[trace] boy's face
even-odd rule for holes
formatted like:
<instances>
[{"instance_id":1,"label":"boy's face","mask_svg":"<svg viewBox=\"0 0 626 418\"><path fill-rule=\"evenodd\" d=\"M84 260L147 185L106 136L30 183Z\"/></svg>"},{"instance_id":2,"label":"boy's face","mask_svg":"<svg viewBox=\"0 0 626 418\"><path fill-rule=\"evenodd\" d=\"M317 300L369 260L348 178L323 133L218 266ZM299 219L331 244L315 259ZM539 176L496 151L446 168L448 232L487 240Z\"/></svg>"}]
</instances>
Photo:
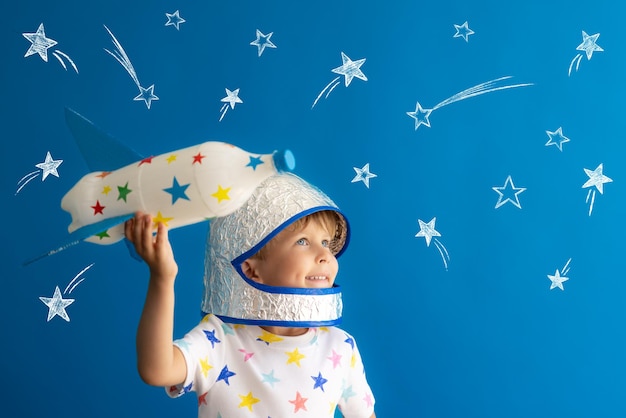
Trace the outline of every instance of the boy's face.
<instances>
[{"instance_id":1,"label":"boy's face","mask_svg":"<svg viewBox=\"0 0 626 418\"><path fill-rule=\"evenodd\" d=\"M244 262L242 268L247 277L257 282L271 286L277 286L299 288L328 288L332 286L338 271L338 262L328 247L332 236L324 227L315 221L311 221L303 228L292 231L288 229L282 231L274 239L264 259L249 259Z\"/></svg>"}]
</instances>

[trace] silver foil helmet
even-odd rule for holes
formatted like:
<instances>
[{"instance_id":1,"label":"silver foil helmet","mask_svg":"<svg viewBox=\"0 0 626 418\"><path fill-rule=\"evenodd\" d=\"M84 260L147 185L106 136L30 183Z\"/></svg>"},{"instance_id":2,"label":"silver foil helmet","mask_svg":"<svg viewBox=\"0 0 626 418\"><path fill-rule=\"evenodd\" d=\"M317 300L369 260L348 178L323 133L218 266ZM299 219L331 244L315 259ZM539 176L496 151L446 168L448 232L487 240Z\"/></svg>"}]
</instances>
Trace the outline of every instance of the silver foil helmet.
<instances>
[{"instance_id":1,"label":"silver foil helmet","mask_svg":"<svg viewBox=\"0 0 626 418\"><path fill-rule=\"evenodd\" d=\"M241 208L229 215L211 220L205 255L205 272L204 279L205 291L202 307L202 312L215 314L226 322L257 325L303 327L337 325L341 320L342 308L341 291L337 284L331 288L319 289L280 287L264 285L248 279L241 270L242 263L254 254L287 226L295 221L312 213L327 210L337 211L340 220L336 236L331 243L331 249L337 258L343 253L349 241L349 226L347 220L332 200L316 187L291 173L282 173L270 177L261 183Z\"/></svg>"}]
</instances>

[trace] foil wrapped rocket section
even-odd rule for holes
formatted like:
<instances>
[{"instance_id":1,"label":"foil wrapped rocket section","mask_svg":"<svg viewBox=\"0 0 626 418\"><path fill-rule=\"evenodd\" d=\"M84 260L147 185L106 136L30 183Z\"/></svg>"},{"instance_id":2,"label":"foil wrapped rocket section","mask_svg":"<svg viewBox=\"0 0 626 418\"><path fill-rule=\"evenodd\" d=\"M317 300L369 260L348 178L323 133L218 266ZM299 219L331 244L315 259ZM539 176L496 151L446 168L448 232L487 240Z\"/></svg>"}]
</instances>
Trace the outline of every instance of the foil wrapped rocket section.
<instances>
[{"instance_id":1,"label":"foil wrapped rocket section","mask_svg":"<svg viewBox=\"0 0 626 418\"><path fill-rule=\"evenodd\" d=\"M349 227L345 218L331 199L313 185L290 173L281 173L268 178L260 184L248 200L237 210L231 214L211 221L205 258L205 294L201 309L206 313L214 313L227 321L260 325L305 326L325 326L340 323L342 308L341 294L339 286L326 289L308 289L275 287L259 284L247 279L241 270L241 264L284 228L296 220L311 213L323 210L334 210L339 214L340 222L337 233L331 244L331 250L338 256L344 251L349 239Z\"/></svg>"}]
</instances>

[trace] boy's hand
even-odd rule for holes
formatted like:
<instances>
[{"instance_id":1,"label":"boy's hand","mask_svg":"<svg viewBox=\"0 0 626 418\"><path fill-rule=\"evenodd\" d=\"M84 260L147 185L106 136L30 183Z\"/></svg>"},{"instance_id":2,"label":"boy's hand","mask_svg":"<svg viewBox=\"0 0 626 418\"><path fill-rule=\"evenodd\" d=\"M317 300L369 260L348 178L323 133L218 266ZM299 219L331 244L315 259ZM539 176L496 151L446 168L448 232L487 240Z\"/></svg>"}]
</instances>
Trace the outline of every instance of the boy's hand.
<instances>
[{"instance_id":1,"label":"boy's hand","mask_svg":"<svg viewBox=\"0 0 626 418\"><path fill-rule=\"evenodd\" d=\"M168 239L168 232L166 227L162 223L158 223L156 236L153 235L152 219L150 215L138 211L133 219L128 220L125 224L125 236L134 246L137 253L148 265L153 278L166 279L174 280L178 271L178 267L175 261L172 249Z\"/></svg>"}]
</instances>

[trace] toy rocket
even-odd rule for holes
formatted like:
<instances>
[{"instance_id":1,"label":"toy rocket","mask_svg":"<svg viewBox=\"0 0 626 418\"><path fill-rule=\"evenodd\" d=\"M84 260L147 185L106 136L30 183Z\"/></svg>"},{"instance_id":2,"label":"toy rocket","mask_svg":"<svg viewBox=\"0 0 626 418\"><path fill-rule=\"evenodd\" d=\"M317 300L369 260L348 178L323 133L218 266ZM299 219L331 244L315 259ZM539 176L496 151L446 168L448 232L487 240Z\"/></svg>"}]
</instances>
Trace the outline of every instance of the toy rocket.
<instances>
[{"instance_id":1,"label":"toy rocket","mask_svg":"<svg viewBox=\"0 0 626 418\"><path fill-rule=\"evenodd\" d=\"M254 154L224 142L207 142L155 156L143 158L108 135L100 131L89 121L70 109L66 109L66 121L92 172L86 175L73 186L62 199L61 207L72 215L72 221L68 228L70 235L68 240L58 248L31 261L53 254L83 240L100 244L112 244L124 238L124 222L134 216L135 212L140 211L151 214L155 222L161 222L171 229L227 215L238 209L252 194L257 186L267 178L280 172L291 171L295 168L295 159L289 150L274 152L270 154Z\"/></svg>"}]
</instances>

